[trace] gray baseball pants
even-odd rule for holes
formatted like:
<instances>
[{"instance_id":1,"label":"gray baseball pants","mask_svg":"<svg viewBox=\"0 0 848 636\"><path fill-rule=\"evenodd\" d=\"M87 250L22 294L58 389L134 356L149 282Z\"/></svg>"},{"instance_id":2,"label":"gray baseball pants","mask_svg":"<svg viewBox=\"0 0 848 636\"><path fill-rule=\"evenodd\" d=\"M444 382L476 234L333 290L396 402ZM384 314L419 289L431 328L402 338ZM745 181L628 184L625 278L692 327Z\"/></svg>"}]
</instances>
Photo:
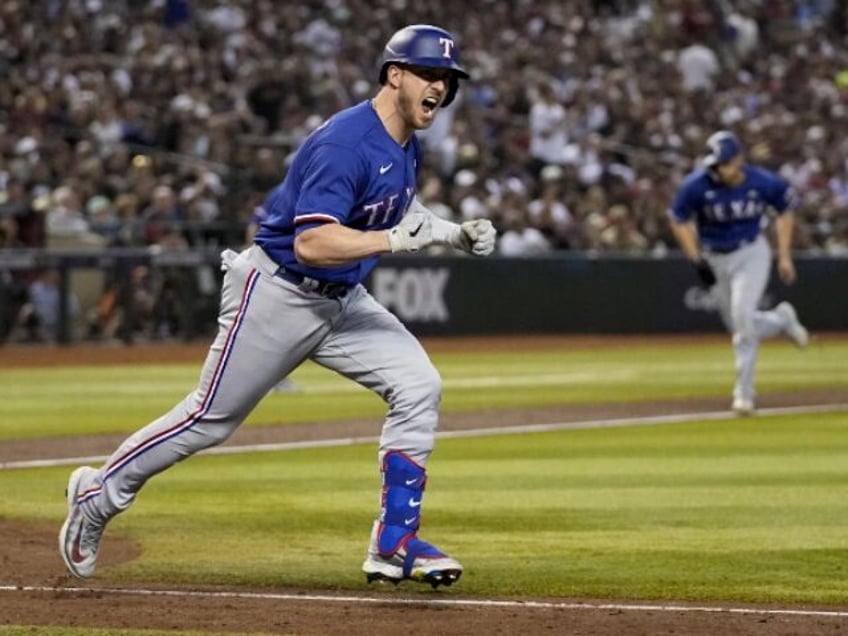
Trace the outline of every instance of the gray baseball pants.
<instances>
[{"instance_id":1,"label":"gray baseball pants","mask_svg":"<svg viewBox=\"0 0 848 636\"><path fill-rule=\"evenodd\" d=\"M755 372L760 341L779 335L785 328L784 319L777 312L760 310L758 306L768 283L771 264L771 250L765 238L761 234L754 242L728 254L709 253L705 255L716 274L717 282L714 288L722 318L732 336L735 358L736 375L733 393L734 398L755 400Z\"/></svg>"},{"instance_id":2,"label":"gray baseball pants","mask_svg":"<svg viewBox=\"0 0 848 636\"><path fill-rule=\"evenodd\" d=\"M425 466L433 447L441 396L441 378L418 340L360 284L343 296L334 300L302 289L274 275L278 266L256 245L238 254L226 254L218 333L208 352L197 387L168 412L132 435L114 452L88 483L81 484L79 500L88 519L103 523L130 506L147 479L200 450L222 443L231 435L263 397L278 382L307 359L335 371L380 395L389 406L381 434L379 460L388 450L398 450Z\"/></svg>"}]
</instances>

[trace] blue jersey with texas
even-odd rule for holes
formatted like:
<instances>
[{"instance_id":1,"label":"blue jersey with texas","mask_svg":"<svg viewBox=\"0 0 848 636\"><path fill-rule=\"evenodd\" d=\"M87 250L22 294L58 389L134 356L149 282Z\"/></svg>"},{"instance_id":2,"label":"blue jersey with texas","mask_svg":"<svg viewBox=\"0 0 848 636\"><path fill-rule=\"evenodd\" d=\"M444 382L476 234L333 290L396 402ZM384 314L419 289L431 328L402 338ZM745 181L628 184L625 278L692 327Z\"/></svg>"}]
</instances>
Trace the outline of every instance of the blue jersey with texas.
<instances>
[{"instance_id":1,"label":"blue jersey with texas","mask_svg":"<svg viewBox=\"0 0 848 636\"><path fill-rule=\"evenodd\" d=\"M414 198L422 149L415 135L404 147L397 143L388 133L368 100L338 113L313 132L297 152L283 181L270 192L263 205L268 215L255 236L255 242L267 252L273 260L288 270L318 279L351 285L361 282L375 266L379 257L373 256L337 267L327 268L308 267L296 261L293 250L294 238L298 233L325 223L340 223L355 230L370 231L391 228L397 224Z\"/></svg>"},{"instance_id":2,"label":"blue jersey with texas","mask_svg":"<svg viewBox=\"0 0 848 636\"><path fill-rule=\"evenodd\" d=\"M741 184L734 186L725 185L711 176L708 170L700 169L688 175L678 190L669 210L671 217L680 222L694 220L698 228L699 238L704 246L719 251L731 250L743 243L753 242L761 231L764 225L762 217L770 207L780 214L789 209L793 202L793 191L783 178L765 169L745 164L743 168L745 176Z\"/></svg>"}]
</instances>

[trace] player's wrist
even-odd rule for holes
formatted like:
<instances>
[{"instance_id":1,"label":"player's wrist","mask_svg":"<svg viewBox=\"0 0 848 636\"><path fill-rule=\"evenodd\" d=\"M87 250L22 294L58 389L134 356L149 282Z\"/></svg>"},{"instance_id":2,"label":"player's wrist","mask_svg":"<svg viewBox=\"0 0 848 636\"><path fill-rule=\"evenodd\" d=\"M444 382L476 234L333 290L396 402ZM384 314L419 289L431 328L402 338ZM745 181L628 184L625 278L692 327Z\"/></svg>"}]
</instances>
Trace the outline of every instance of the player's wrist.
<instances>
[{"instance_id":1,"label":"player's wrist","mask_svg":"<svg viewBox=\"0 0 848 636\"><path fill-rule=\"evenodd\" d=\"M458 246L460 237L462 231L460 225L429 212L431 216L432 232L433 242L447 245Z\"/></svg>"},{"instance_id":2,"label":"player's wrist","mask_svg":"<svg viewBox=\"0 0 848 636\"><path fill-rule=\"evenodd\" d=\"M397 227L392 229L384 230L385 239L387 247L387 251L392 252L408 251L408 249L405 245L404 237L402 233L397 231Z\"/></svg>"}]
</instances>

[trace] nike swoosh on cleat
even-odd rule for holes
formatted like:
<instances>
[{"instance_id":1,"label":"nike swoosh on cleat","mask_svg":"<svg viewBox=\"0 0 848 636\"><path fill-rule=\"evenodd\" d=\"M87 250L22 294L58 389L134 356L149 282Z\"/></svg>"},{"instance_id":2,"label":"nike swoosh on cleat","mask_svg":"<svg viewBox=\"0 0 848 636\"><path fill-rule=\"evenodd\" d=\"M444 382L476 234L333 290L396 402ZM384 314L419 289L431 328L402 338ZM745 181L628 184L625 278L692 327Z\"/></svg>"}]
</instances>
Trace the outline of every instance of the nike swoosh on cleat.
<instances>
[{"instance_id":1,"label":"nike swoosh on cleat","mask_svg":"<svg viewBox=\"0 0 848 636\"><path fill-rule=\"evenodd\" d=\"M85 556L81 553L80 548L80 544L82 532L82 524L80 524L79 530L72 544L71 553L71 560L75 563L81 563L85 561Z\"/></svg>"}]
</instances>

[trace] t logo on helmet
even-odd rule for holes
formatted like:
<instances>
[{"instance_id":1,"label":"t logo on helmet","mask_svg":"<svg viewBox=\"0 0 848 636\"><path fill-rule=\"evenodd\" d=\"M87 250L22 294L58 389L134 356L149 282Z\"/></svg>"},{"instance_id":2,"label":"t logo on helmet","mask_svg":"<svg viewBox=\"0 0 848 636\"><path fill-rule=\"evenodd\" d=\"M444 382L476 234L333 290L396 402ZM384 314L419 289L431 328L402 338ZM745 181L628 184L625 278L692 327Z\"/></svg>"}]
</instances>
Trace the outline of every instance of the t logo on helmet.
<instances>
[{"instance_id":1,"label":"t logo on helmet","mask_svg":"<svg viewBox=\"0 0 848 636\"><path fill-rule=\"evenodd\" d=\"M452 52L455 45L453 40L444 37L440 37L439 42L443 47L443 57L448 58L452 58Z\"/></svg>"}]
</instances>

